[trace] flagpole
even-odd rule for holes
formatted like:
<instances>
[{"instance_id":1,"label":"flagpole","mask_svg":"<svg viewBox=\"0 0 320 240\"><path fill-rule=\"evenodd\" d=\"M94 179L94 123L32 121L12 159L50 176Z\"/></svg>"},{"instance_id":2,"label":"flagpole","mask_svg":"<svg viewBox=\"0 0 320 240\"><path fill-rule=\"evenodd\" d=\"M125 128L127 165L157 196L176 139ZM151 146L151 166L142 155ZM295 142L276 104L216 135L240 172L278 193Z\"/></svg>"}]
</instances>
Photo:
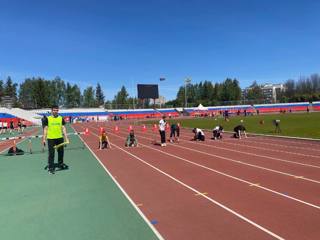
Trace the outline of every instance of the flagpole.
<instances>
[{"instance_id":1,"label":"flagpole","mask_svg":"<svg viewBox=\"0 0 320 240\"><path fill-rule=\"evenodd\" d=\"M167 79L165 77L161 77L159 78L160 82L164 81ZM161 103L160 94L159 96L159 106L161 110Z\"/></svg>"},{"instance_id":2,"label":"flagpole","mask_svg":"<svg viewBox=\"0 0 320 240\"><path fill-rule=\"evenodd\" d=\"M187 108L187 83L188 85L191 81L191 78L189 77L188 76L185 80L185 108Z\"/></svg>"},{"instance_id":3,"label":"flagpole","mask_svg":"<svg viewBox=\"0 0 320 240\"><path fill-rule=\"evenodd\" d=\"M132 99L133 109L135 109L135 98L134 100L135 96L134 81L135 80L131 79L132 85Z\"/></svg>"}]
</instances>

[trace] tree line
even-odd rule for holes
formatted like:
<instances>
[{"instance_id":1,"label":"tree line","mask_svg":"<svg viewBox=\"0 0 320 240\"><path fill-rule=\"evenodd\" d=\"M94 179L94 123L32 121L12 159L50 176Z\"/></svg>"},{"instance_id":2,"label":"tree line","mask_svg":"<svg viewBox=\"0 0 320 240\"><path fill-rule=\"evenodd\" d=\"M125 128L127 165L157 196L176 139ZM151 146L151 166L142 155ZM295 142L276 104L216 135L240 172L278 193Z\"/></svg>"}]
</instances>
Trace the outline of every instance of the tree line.
<instances>
[{"instance_id":1,"label":"tree line","mask_svg":"<svg viewBox=\"0 0 320 240\"><path fill-rule=\"evenodd\" d=\"M12 99L14 107L19 107L27 109L48 108L55 104L66 108L83 107L96 107L103 106L105 101L104 94L99 83L95 87L89 86L82 93L79 85L69 83L58 77L52 80L45 79L40 77L27 78L20 84L18 90L18 84L12 81L11 77L7 77L6 81L0 80L0 99L3 99L4 96Z\"/></svg>"},{"instance_id":2,"label":"tree line","mask_svg":"<svg viewBox=\"0 0 320 240\"><path fill-rule=\"evenodd\" d=\"M284 87L282 91L278 89L276 93L277 98L277 102L283 103L292 102L307 102L320 101L320 76L317 74L313 74L308 77L301 77L297 80L289 79L284 83ZM249 100L258 101L264 99L262 86L258 84L255 80L250 87L249 87L246 98Z\"/></svg>"},{"instance_id":3,"label":"tree line","mask_svg":"<svg viewBox=\"0 0 320 240\"><path fill-rule=\"evenodd\" d=\"M236 104L241 98L241 89L238 80L236 79L227 78L226 80L221 83L216 83L214 84L210 81L206 81L194 84L190 84L190 83L185 86L180 86L177 95L176 99L167 102L161 107L180 107L185 105L185 96L187 96L187 106L196 106L200 104L206 105L210 105L223 104ZM126 86L122 86L119 92L117 93L112 101L107 101L105 105L107 109L118 108L139 108L143 107L145 108L153 106L153 102L149 99L143 102L136 98L130 97L125 87ZM186 95L184 94L186 89ZM159 105L155 106L159 108Z\"/></svg>"},{"instance_id":4,"label":"tree line","mask_svg":"<svg viewBox=\"0 0 320 240\"><path fill-rule=\"evenodd\" d=\"M310 101L308 102L316 101L320 101L320 78L319 74L313 74L308 77L301 77L297 80L290 79L285 82L285 91L280 93L279 96L279 100L282 102L303 102Z\"/></svg>"},{"instance_id":5,"label":"tree line","mask_svg":"<svg viewBox=\"0 0 320 240\"><path fill-rule=\"evenodd\" d=\"M19 107L27 109L47 108L55 104L66 108L83 107L98 107L103 106L109 109L134 108L148 107L153 104L149 101L142 102L138 99L130 96L125 86L121 87L112 100L105 101L105 97L102 89L99 83L95 87L89 86L82 91L78 85L69 83L58 77L50 80L39 77L26 78L21 84L14 83L10 77L7 77L6 81L0 79L0 100L5 96L10 97L13 101L15 107ZM250 103L260 103L264 98L261 84L260 86L255 80L249 88L246 95L246 101L244 101L238 79L227 78L222 83L213 83L210 81L205 81L193 84L189 83L179 88L175 99L166 103L163 107L180 107L185 106L186 102L188 107L198 106L200 103L206 106L227 105ZM301 77L297 80L289 79L284 83L284 91L277 91L277 102L286 102L320 101L320 77L317 73L307 77Z\"/></svg>"},{"instance_id":6,"label":"tree line","mask_svg":"<svg viewBox=\"0 0 320 240\"><path fill-rule=\"evenodd\" d=\"M221 83L213 83L209 81L206 81L195 84L188 84L179 88L176 99L167 103L168 106L185 106L186 99L189 107L198 106L200 103L206 106L228 105L243 104L272 103L270 100L267 101L263 92L263 86L258 84L257 81L253 81L247 90L246 95L243 95L237 79L228 78ZM284 88L281 90L277 89L276 94L276 102L284 103L291 102L307 102L320 101L320 78L319 74L313 74L308 77L301 77L297 80L289 79L283 84ZM186 96L184 95L186 90Z\"/></svg>"},{"instance_id":7,"label":"tree line","mask_svg":"<svg viewBox=\"0 0 320 240\"><path fill-rule=\"evenodd\" d=\"M168 105L177 106L184 106L187 104L188 107L196 106L200 104L208 106L212 106L220 104L227 104L225 105L231 104L237 102L241 99L241 89L239 85L239 81L236 79L227 78L226 80L221 83L216 83L214 84L210 81L206 81L198 83L193 84L189 83L184 86L180 86L177 95L176 99L167 103Z\"/></svg>"}]
</instances>

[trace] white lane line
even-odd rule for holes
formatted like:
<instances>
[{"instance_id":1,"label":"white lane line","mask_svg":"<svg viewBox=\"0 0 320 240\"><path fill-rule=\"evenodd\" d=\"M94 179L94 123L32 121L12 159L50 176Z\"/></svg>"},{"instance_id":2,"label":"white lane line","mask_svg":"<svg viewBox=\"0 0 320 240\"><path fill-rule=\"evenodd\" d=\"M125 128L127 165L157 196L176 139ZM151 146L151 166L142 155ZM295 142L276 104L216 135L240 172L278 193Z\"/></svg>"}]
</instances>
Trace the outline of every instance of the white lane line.
<instances>
[{"instance_id":1,"label":"white lane line","mask_svg":"<svg viewBox=\"0 0 320 240\"><path fill-rule=\"evenodd\" d=\"M309 150L314 151L318 151L320 150L314 149L305 148L301 147L297 147L287 146L279 144L264 143L255 141L251 141L247 139L246 139L245 143L258 143L258 144L274 146L281 147L292 148L305 150L305 151ZM250 147L254 148L267 150L270 151L270 150L276 152L283 152L287 153L292 154L309 157L320 158L320 156L307 154L294 152L290 152L282 150L278 150L266 148L264 147L254 146L250 146ZM231 144L248 147L248 146L247 146L243 144L237 144L232 141L232 143L230 142L227 143L230 144Z\"/></svg>"},{"instance_id":2,"label":"white lane line","mask_svg":"<svg viewBox=\"0 0 320 240\"><path fill-rule=\"evenodd\" d=\"M147 218L139 208L129 196L121 186L118 182L112 175L110 171L108 170L97 156L87 144L82 137L83 136L78 135L81 140L86 146L99 163L117 186L128 200L134 208L147 224L158 238L160 240L164 240L164 239L154 226L153 226ZM74 131L76 130L72 127ZM93 134L97 136L99 135Z\"/></svg>"},{"instance_id":3,"label":"white lane line","mask_svg":"<svg viewBox=\"0 0 320 240\"><path fill-rule=\"evenodd\" d=\"M243 154L254 156L271 159L271 160L285 162L287 163L299 165L307 167L318 168L320 169L320 166L309 164L299 162L291 161L279 158L269 156L258 154L241 151L228 148L222 147L219 146L206 144L199 142L196 143L188 141L184 139L181 138L179 139L185 142L200 145L212 148L220 149ZM228 144L237 145L245 147L260 149L271 151L282 152L286 153L290 153L290 152L287 152L278 150L274 150L256 147L242 145L240 144L236 144L224 142L222 142ZM309 155L299 154L297 155L302 155L306 157L315 157L320 158L320 156L311 156ZM297 154L295 153L291 153L292 154Z\"/></svg>"},{"instance_id":4,"label":"white lane line","mask_svg":"<svg viewBox=\"0 0 320 240\"><path fill-rule=\"evenodd\" d=\"M302 146L316 147L319 147L319 144L316 144L308 143L305 141L297 141L297 139L295 139L291 141L287 141L284 139L272 139L272 137L258 136L260 137L254 137L257 138L262 139L272 143L283 143L298 144ZM319 139L316 140L319 142Z\"/></svg>"},{"instance_id":5,"label":"white lane line","mask_svg":"<svg viewBox=\"0 0 320 240\"><path fill-rule=\"evenodd\" d=\"M248 184L250 186L256 186L256 187L275 194L284 197L298 202L303 204L320 210L320 206L313 204L285 194L276 191L262 186L259 184L248 181L231 175L224 173L209 167L194 162L178 156L173 154L168 153L163 151L146 145L141 143L138 144L140 144L147 148L160 152L164 154L181 160L205 169L216 173L232 179L235 180ZM121 138L123 138L115 134L111 133L111 134L117 136L115 137ZM299 175L298 178L302 178ZM91 127L92 128L96 129L97 128ZM147 138L145 139L149 139L151 138ZM241 163L240 161L237 162ZM294 177L297 178L297 176Z\"/></svg>"},{"instance_id":6,"label":"white lane line","mask_svg":"<svg viewBox=\"0 0 320 240\"><path fill-rule=\"evenodd\" d=\"M192 149L175 144L172 145L172 146L186 149L190 151L198 152L202 154L218 158L229 161L253 167L280 174L292 177L296 177L296 175L291 174L268 168L256 165L241 161L232 159L230 158L217 155L208 153L201 151L195 150L197 149ZM320 181L304 177L304 178L301 179L303 180L315 183L320 184ZM150 138L148 138L140 136L140 137L148 139L152 139ZM192 142L190 143L197 144L200 142L194 143L196 142Z\"/></svg>"},{"instance_id":7,"label":"white lane line","mask_svg":"<svg viewBox=\"0 0 320 240\"><path fill-rule=\"evenodd\" d=\"M261 144L263 145L274 146L286 148L292 148L296 149L305 150L316 151L316 152L320 151L320 150L312 148L303 147L291 146L281 144L269 143L257 141L246 140L246 142ZM316 156L314 157L318 157L320 156ZM315 155L310 155L313 156Z\"/></svg>"},{"instance_id":8,"label":"white lane line","mask_svg":"<svg viewBox=\"0 0 320 240\"><path fill-rule=\"evenodd\" d=\"M245 165L260 169L261 169L272 172L292 177L296 177L296 175L291 174L268 168L259 166L257 165L251 164L241 161L236 160L229 158L217 155L204 152L193 149L192 149L178 145L174 145L174 146L192 151L199 152L199 153L214 157L223 159L229 161L234 162ZM309 178L305 178L304 176L303 180L309 181L315 183L320 184L320 181L314 180Z\"/></svg>"},{"instance_id":9,"label":"white lane line","mask_svg":"<svg viewBox=\"0 0 320 240\"><path fill-rule=\"evenodd\" d=\"M224 139L223 142L223 143L240 146L263 150L271 151L276 152L281 152L285 153L290 154L307 157L320 158L320 156L318 155L313 155L301 153L292 152L281 150L272 149L259 146L253 146L237 143L235 142L239 142L239 140L233 139L229 139L230 141ZM256 141L251 141L247 138L244 143L250 143L265 144L269 144ZM315 149L311 149L299 147L299 148L300 149L306 150L319 151L320 151L320 150ZM275 146L284 146L286 145L272 144L270 145ZM285 147L289 147L293 148L293 147L292 146L287 146ZM294 148L296 148L298 148L298 147L294 147Z\"/></svg>"},{"instance_id":10,"label":"white lane line","mask_svg":"<svg viewBox=\"0 0 320 240\"><path fill-rule=\"evenodd\" d=\"M283 138L285 140L290 140L292 139L293 141L286 141L287 142L297 143L301 142L301 143L310 145L314 146L315 145L311 143L309 144L301 141L318 142L319 144L320 140L320 139L316 138L311 138L295 137L289 136L275 135L261 134L248 132L247 134L249 135L261 137L272 139L272 138L275 139L281 139L282 142ZM231 134L235 133L232 131L224 131ZM181 129L191 129L193 128L184 127ZM210 129L203 129L206 131L213 131ZM295 141L293 140L297 140L299 141ZM273 140L275 141L277 140Z\"/></svg>"},{"instance_id":11,"label":"white lane line","mask_svg":"<svg viewBox=\"0 0 320 240\"><path fill-rule=\"evenodd\" d=\"M282 237L274 233L260 225L256 223L242 215L224 205L213 199L209 197L197 190L188 185L174 177L156 167L152 165L135 155L118 146L114 144L111 145L113 145L120 150L135 158L136 159L145 164L164 175L183 186L206 199L230 213L234 215L248 223L253 226L259 229L275 238L281 240L285 240Z\"/></svg>"},{"instance_id":12,"label":"white lane line","mask_svg":"<svg viewBox=\"0 0 320 240\"><path fill-rule=\"evenodd\" d=\"M285 162L291 164L299 165L307 167L318 168L320 169L320 166L312 165L299 162L291 161L283 159L267 156L258 154L250 153L245 152L231 149L212 145L206 144L199 142L194 142L185 140L181 138L180 137L180 141L183 141L187 143L199 145L205 146L207 147L220 149L228 151L235 152L248 155L264 158L270 159L276 161ZM320 183L320 181L312 180L317 182ZM240 162L243 163L241 161L237 161L239 164ZM213 155L216 156L218 155ZM149 133L148 135L150 135ZM192 150L194 150L193 148ZM221 158L223 158L222 156ZM276 171L275 169L274 171Z\"/></svg>"},{"instance_id":13,"label":"white lane line","mask_svg":"<svg viewBox=\"0 0 320 240\"><path fill-rule=\"evenodd\" d=\"M302 147L291 146L279 144L266 143L259 141L260 142L254 141L246 140L246 142L250 142L264 144L272 145L277 146L281 146L289 148L294 148L306 150L316 151L320 151L319 149ZM279 138L279 136L267 135L259 134L247 133L247 135L250 135L265 136L266 138L269 137ZM230 142L234 142L238 141L238 139L230 138L226 140ZM320 139L305 139L311 141L316 141L320 142ZM210 132L212 135L212 130L208 129L202 129L206 132ZM285 138L292 139L290 138L297 139L303 139L305 138L287 137L283 137ZM234 133L230 131L226 131L224 132L229 133L233 134ZM181 128L188 130L193 128ZM297 143L297 141L292 141L292 143ZM280 142L275 140L274 140L274 142ZM318 147L320 146L319 144ZM250 140L250 137L249 138ZM288 142L289 144L289 141Z\"/></svg>"},{"instance_id":14,"label":"white lane line","mask_svg":"<svg viewBox=\"0 0 320 240\"><path fill-rule=\"evenodd\" d=\"M180 138L180 139L189 143L197 144L202 145L209 147L221 149L225 150L230 151L236 152L249 155L257 156L267 158L278 161L286 162L288 163L300 165L309 167L318 168L320 169L320 166L309 164L282 159L269 156L251 153L249 153L228 148L221 147L207 144L201 143L200 142L196 143L185 140L185 137L184 139ZM289 152L280 150L276 150L259 147L249 146L241 144L232 143L224 141L218 143L219 145L224 144L239 145L237 146L247 147L251 148L264 150L277 152L281 152L290 154L299 155L306 157L311 157L320 158L320 156L309 155L297 153Z\"/></svg>"}]
</instances>

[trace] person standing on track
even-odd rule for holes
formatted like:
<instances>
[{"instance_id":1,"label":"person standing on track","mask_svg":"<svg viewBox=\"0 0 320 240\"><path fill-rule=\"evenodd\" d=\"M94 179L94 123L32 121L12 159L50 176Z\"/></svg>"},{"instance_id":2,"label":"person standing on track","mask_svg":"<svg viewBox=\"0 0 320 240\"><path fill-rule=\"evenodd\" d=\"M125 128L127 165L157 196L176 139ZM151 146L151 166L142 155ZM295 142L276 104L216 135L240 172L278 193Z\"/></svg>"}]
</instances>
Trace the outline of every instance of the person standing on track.
<instances>
[{"instance_id":1,"label":"person standing on track","mask_svg":"<svg viewBox=\"0 0 320 240\"><path fill-rule=\"evenodd\" d=\"M8 125L9 124L5 121L4 120L2 128L4 133L6 133Z\"/></svg>"},{"instance_id":2,"label":"person standing on track","mask_svg":"<svg viewBox=\"0 0 320 240\"><path fill-rule=\"evenodd\" d=\"M22 124L20 118L18 121L18 133L21 133L22 131Z\"/></svg>"},{"instance_id":3,"label":"person standing on track","mask_svg":"<svg viewBox=\"0 0 320 240\"><path fill-rule=\"evenodd\" d=\"M166 146L166 135L165 131L166 125L167 123L165 119L166 119L166 118L165 114L159 122L159 131L161 139L161 145L162 147Z\"/></svg>"},{"instance_id":4,"label":"person standing on track","mask_svg":"<svg viewBox=\"0 0 320 240\"><path fill-rule=\"evenodd\" d=\"M173 123L172 125L171 123L170 136L170 142L174 142L175 141L179 142L180 130L180 124L178 123Z\"/></svg>"},{"instance_id":5,"label":"person standing on track","mask_svg":"<svg viewBox=\"0 0 320 240\"><path fill-rule=\"evenodd\" d=\"M63 118L62 117L58 115L59 109L57 105L53 105L51 109L51 115L47 117L44 121L43 139L42 140L43 145L45 145L47 139L48 147L48 170L50 174L54 174L55 173L55 169L54 160L55 150L54 146L55 146L59 144L64 143L64 141L69 142L65 126L65 122ZM57 148L58 156L58 166L59 170L68 169L68 166L63 162L64 152L64 146ZM63 137L64 134L64 139Z\"/></svg>"},{"instance_id":6,"label":"person standing on track","mask_svg":"<svg viewBox=\"0 0 320 240\"><path fill-rule=\"evenodd\" d=\"M9 126L10 130L9 129L10 134L12 134L14 130L14 123L11 119L10 122L10 128Z\"/></svg>"}]
</instances>

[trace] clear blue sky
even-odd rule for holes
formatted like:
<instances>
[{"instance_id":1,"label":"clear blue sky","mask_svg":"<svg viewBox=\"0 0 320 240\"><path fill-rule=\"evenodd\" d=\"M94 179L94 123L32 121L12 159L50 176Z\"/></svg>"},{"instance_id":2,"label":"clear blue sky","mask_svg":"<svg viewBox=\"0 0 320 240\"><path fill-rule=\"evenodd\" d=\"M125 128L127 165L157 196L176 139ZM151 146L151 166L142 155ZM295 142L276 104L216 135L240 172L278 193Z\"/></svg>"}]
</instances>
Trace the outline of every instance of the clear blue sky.
<instances>
[{"instance_id":1,"label":"clear blue sky","mask_svg":"<svg viewBox=\"0 0 320 240\"><path fill-rule=\"evenodd\" d=\"M107 99L112 99L121 86L125 85L131 94L136 83L160 83L160 94L169 99L174 99L179 86L183 84L184 78L190 75L193 83L208 80L221 83L226 77L237 78L240 82L241 87L246 87L256 80L260 83L270 82L274 83L283 82L288 79L320 72L320 1L312 0L291 1L271 0L237 0L225 1L203 0L117 0L112 1L76 0L30 1L0 0L0 79L4 79L9 75L18 83L23 81L25 77L40 76L50 79L59 76L65 80L79 85L83 89L90 85L96 86L97 82L101 84ZM167 80L159 82L161 75Z\"/></svg>"}]
</instances>

